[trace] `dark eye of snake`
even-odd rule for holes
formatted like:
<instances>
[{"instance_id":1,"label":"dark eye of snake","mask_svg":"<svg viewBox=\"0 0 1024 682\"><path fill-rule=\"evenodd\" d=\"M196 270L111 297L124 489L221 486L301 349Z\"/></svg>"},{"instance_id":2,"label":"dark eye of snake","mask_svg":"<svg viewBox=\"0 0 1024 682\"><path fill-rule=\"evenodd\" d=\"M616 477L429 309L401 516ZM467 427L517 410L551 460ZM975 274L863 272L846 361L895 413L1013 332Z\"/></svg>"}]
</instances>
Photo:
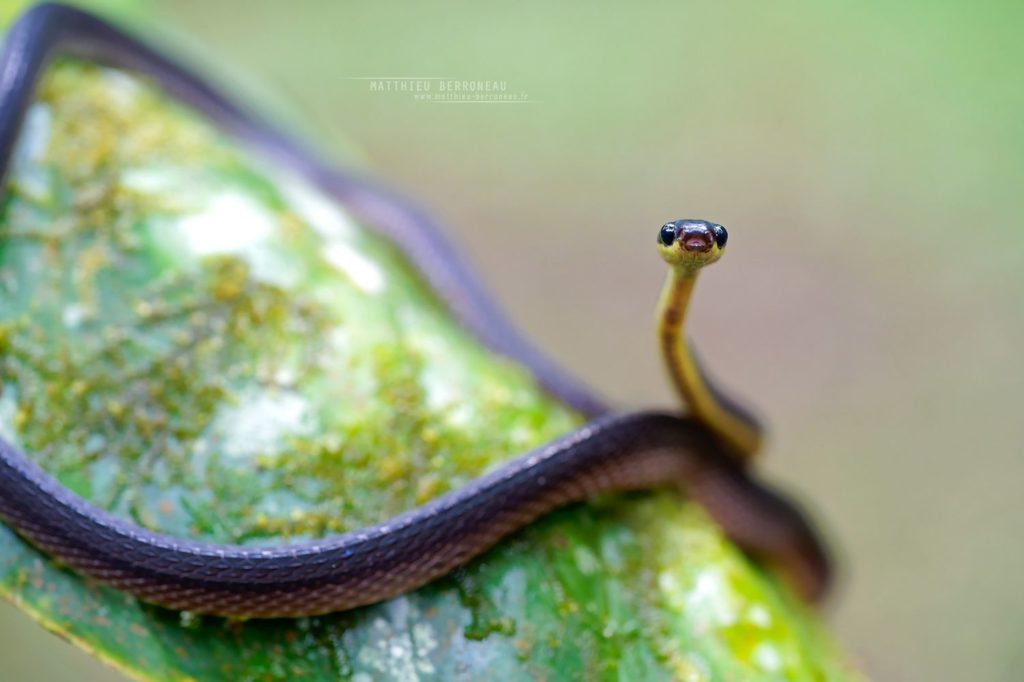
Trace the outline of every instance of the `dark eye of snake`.
<instances>
[{"instance_id":1,"label":"dark eye of snake","mask_svg":"<svg viewBox=\"0 0 1024 682\"><path fill-rule=\"evenodd\" d=\"M721 226L717 225L714 228L715 240L717 245L719 249L724 248L727 242L728 238L728 234L725 228Z\"/></svg>"},{"instance_id":2,"label":"dark eye of snake","mask_svg":"<svg viewBox=\"0 0 1024 682\"><path fill-rule=\"evenodd\" d=\"M658 239L661 244L665 246L671 246L675 240L676 234L675 227L671 224L666 224L660 230Z\"/></svg>"}]
</instances>

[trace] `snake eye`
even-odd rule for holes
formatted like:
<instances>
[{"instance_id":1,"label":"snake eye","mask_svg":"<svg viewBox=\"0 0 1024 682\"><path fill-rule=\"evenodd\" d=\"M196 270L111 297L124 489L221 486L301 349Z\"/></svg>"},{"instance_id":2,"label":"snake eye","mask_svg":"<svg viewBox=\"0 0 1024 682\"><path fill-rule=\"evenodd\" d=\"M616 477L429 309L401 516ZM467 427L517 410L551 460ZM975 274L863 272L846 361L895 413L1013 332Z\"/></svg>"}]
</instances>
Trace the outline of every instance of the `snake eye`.
<instances>
[{"instance_id":1,"label":"snake eye","mask_svg":"<svg viewBox=\"0 0 1024 682\"><path fill-rule=\"evenodd\" d=\"M725 248L728 238L728 233L724 227L716 224L713 229L716 243L719 249Z\"/></svg>"},{"instance_id":2,"label":"snake eye","mask_svg":"<svg viewBox=\"0 0 1024 682\"><path fill-rule=\"evenodd\" d=\"M659 230L658 241L664 246L671 246L675 240L676 236L676 227L671 223L667 223Z\"/></svg>"}]
</instances>

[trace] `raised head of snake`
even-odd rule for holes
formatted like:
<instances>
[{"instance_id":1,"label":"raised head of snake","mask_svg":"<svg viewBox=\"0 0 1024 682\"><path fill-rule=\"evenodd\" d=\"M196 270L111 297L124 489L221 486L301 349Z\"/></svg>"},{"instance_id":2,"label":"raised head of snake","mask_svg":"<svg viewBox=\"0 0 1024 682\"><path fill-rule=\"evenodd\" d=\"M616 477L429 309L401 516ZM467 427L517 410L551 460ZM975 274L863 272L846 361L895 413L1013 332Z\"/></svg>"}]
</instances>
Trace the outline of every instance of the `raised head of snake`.
<instances>
[{"instance_id":1,"label":"raised head of snake","mask_svg":"<svg viewBox=\"0 0 1024 682\"><path fill-rule=\"evenodd\" d=\"M659 254L671 266L656 314L656 324L660 348L667 372L678 394L690 412L706 426L738 461L747 462L760 448L762 427L750 413L713 382L701 365L684 331L686 314L698 274L704 267L717 261L723 255L729 234L723 226L706 220L680 219L665 224L658 230L657 245Z\"/></svg>"}]
</instances>

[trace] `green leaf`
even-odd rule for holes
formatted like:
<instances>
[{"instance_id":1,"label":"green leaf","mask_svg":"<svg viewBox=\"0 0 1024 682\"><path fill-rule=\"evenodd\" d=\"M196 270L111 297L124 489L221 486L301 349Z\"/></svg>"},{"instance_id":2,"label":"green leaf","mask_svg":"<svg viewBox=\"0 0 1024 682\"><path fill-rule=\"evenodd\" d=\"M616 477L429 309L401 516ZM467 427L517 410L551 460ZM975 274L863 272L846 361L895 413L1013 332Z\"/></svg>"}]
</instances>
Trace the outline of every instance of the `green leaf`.
<instances>
[{"instance_id":1,"label":"green leaf","mask_svg":"<svg viewBox=\"0 0 1024 682\"><path fill-rule=\"evenodd\" d=\"M300 179L239 149L199 118L135 76L63 60L52 67L31 110L0 216L0 433L20 445L70 488L127 519L170 534L249 545L303 540L375 523L464 484L484 470L576 427L579 418L540 393L523 369L491 355L458 327L393 249ZM856 680L812 615L724 539L700 509L665 492L606 499L554 513L449 577L387 603L327 617L243 622L181 614L142 604L62 568L0 526L0 592L45 626L137 679L325 680L502 679Z\"/></svg>"}]
</instances>

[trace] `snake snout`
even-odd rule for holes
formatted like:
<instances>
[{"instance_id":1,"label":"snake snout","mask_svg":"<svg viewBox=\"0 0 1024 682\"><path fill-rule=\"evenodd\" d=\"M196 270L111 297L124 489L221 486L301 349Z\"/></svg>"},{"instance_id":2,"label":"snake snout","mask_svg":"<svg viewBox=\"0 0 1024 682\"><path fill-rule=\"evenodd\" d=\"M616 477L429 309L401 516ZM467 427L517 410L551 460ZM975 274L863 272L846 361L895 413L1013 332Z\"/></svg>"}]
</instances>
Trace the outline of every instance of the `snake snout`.
<instances>
[{"instance_id":1,"label":"snake snout","mask_svg":"<svg viewBox=\"0 0 1024 682\"><path fill-rule=\"evenodd\" d=\"M711 250L715 240L714 235L709 229L702 227L685 227L680 236L679 242L683 249L690 252L707 252Z\"/></svg>"}]
</instances>

